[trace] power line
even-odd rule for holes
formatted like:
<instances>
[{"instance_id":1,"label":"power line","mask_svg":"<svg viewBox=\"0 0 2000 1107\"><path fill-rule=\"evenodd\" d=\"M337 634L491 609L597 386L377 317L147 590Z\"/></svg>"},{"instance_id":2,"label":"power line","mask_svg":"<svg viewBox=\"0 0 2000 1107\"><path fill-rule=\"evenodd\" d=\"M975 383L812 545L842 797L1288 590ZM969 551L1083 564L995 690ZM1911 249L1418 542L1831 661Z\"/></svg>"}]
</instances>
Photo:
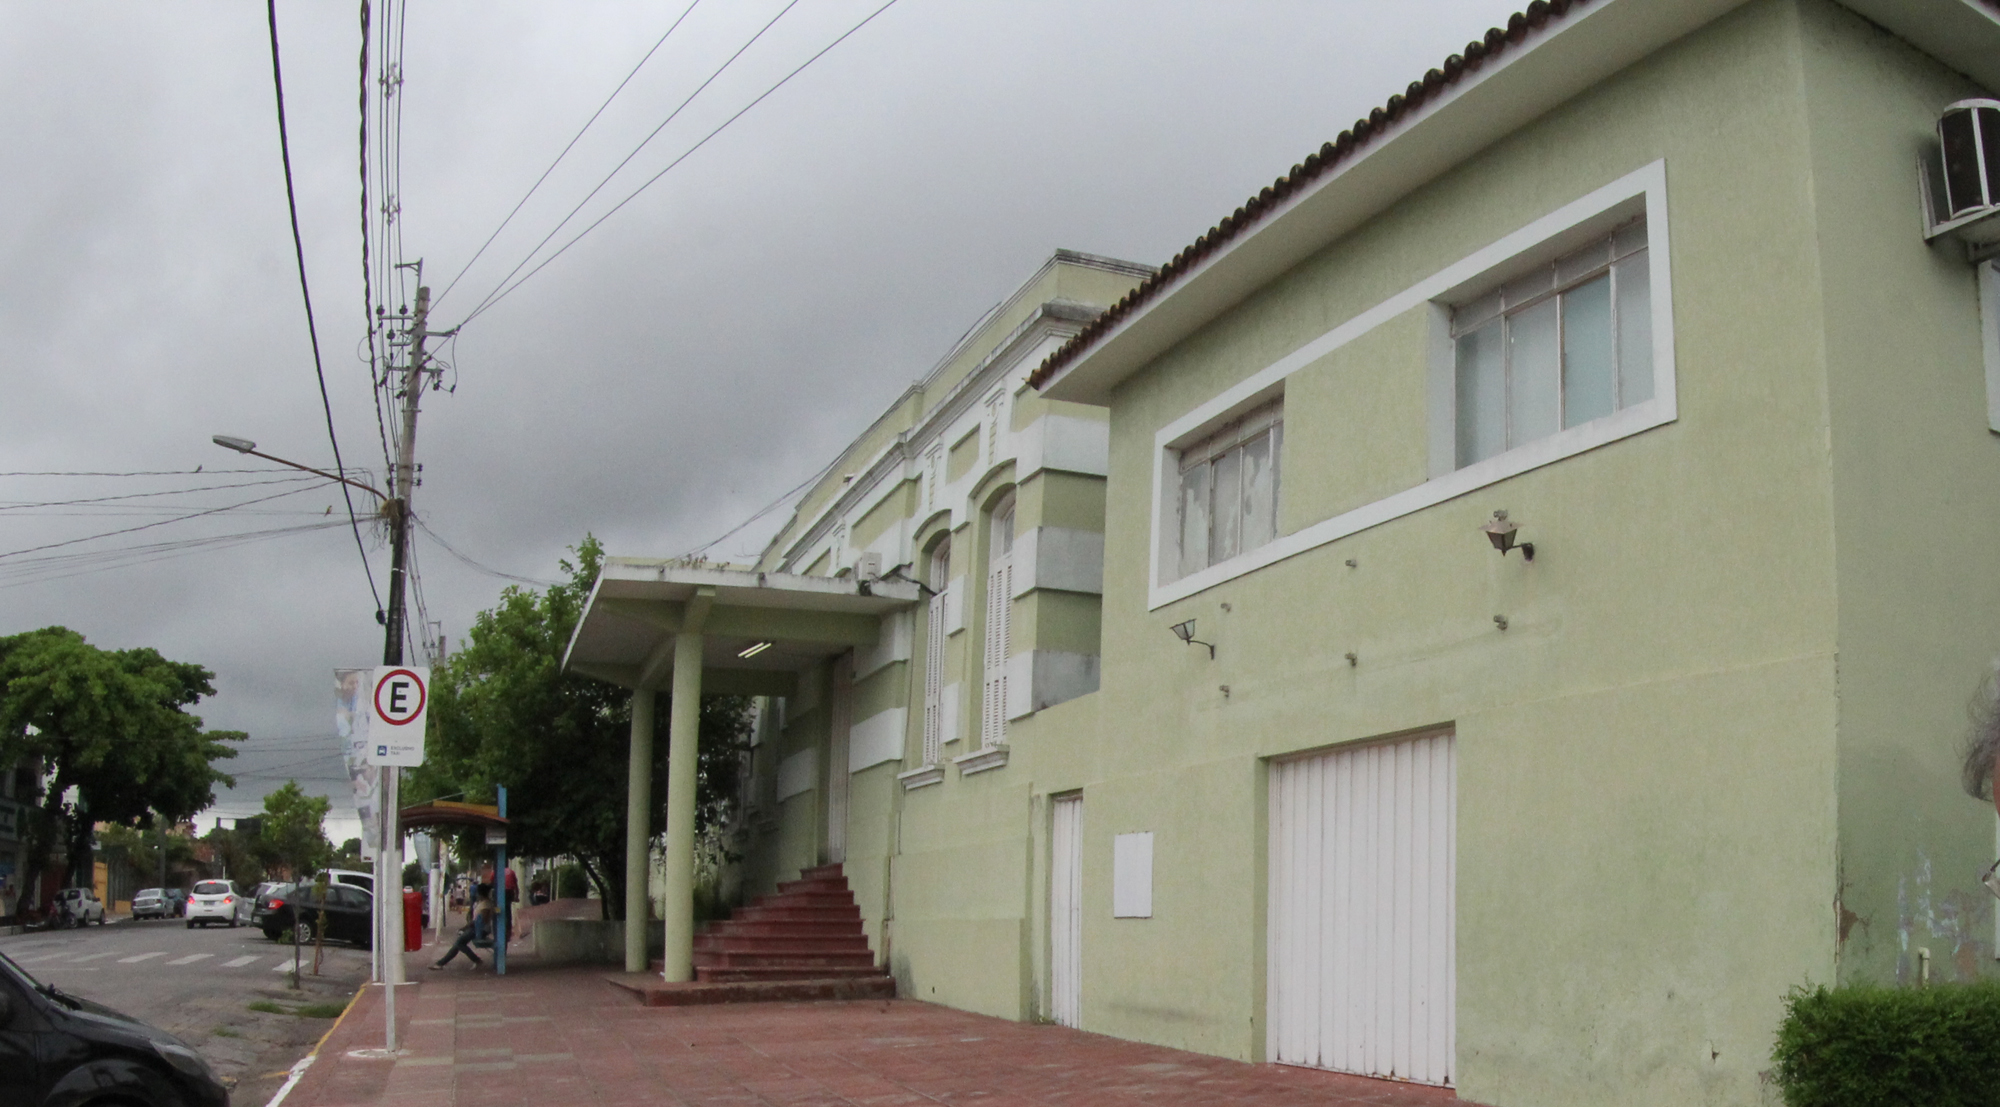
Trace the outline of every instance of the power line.
<instances>
[{"instance_id":1,"label":"power line","mask_svg":"<svg viewBox=\"0 0 2000 1107\"><path fill-rule=\"evenodd\" d=\"M691 92L581 200L528 253L464 319L469 322L500 294L509 281L601 191L635 158L697 97L726 71L800 1L791 0Z\"/></svg>"},{"instance_id":2,"label":"power line","mask_svg":"<svg viewBox=\"0 0 2000 1107\"><path fill-rule=\"evenodd\" d=\"M131 533L173 523L225 512L234 509L298 494L311 488L297 488L220 507L209 509L141 525L23 549L0 553L0 561L24 554L65 547L102 538Z\"/></svg>"},{"instance_id":3,"label":"power line","mask_svg":"<svg viewBox=\"0 0 2000 1107\"><path fill-rule=\"evenodd\" d=\"M456 285L505 229L583 136L644 66L701 1L693 0L681 14L619 83L563 148L507 215L447 285L434 303L440 303L447 297Z\"/></svg>"},{"instance_id":4,"label":"power line","mask_svg":"<svg viewBox=\"0 0 2000 1107\"><path fill-rule=\"evenodd\" d=\"M480 562L459 551L429 526L422 517L413 515L413 520L420 529L455 559L480 572L499 578L542 587L554 586L562 582L518 575L495 569Z\"/></svg>"},{"instance_id":5,"label":"power line","mask_svg":"<svg viewBox=\"0 0 2000 1107\"><path fill-rule=\"evenodd\" d=\"M0 478L9 477L135 477L256 474L279 474L297 471L282 467L268 467L244 469L221 469L209 470L199 466L194 470L141 471L24 471L0 472ZM351 472L366 472L360 468Z\"/></svg>"},{"instance_id":6,"label":"power line","mask_svg":"<svg viewBox=\"0 0 2000 1107\"><path fill-rule=\"evenodd\" d=\"M267 18L269 30L276 108L289 215L301 290L308 326L314 364L336 472L344 472L320 353L298 218L294 180L289 158L288 132L285 113L278 26L276 12L276 0L267 0ZM341 489L358 552L373 595L375 587L352 501L352 491L343 483Z\"/></svg>"},{"instance_id":7,"label":"power line","mask_svg":"<svg viewBox=\"0 0 2000 1107\"><path fill-rule=\"evenodd\" d=\"M896 0L888 1L798 66L710 132L548 257L510 285L491 294L465 318L466 323L497 303L534 276L724 130L807 68L895 4Z\"/></svg>"},{"instance_id":8,"label":"power line","mask_svg":"<svg viewBox=\"0 0 2000 1107\"><path fill-rule=\"evenodd\" d=\"M95 551L53 555L0 566L0 588L10 588L85 575L92 573L164 560L206 549L220 549L341 526L343 521L332 521L193 539L187 539Z\"/></svg>"},{"instance_id":9,"label":"power line","mask_svg":"<svg viewBox=\"0 0 2000 1107\"><path fill-rule=\"evenodd\" d=\"M811 476L717 538L684 554L684 558L694 557L705 552L743 530L796 496L827 474L839 462L837 457Z\"/></svg>"},{"instance_id":10,"label":"power line","mask_svg":"<svg viewBox=\"0 0 2000 1107\"><path fill-rule=\"evenodd\" d=\"M123 494L111 496L54 501L0 501L0 512L18 507L24 508L66 506L107 503L116 501L192 494L202 492L305 482L309 481L318 482L320 478L313 476L299 476L295 475L279 479L208 486L195 488Z\"/></svg>"}]
</instances>

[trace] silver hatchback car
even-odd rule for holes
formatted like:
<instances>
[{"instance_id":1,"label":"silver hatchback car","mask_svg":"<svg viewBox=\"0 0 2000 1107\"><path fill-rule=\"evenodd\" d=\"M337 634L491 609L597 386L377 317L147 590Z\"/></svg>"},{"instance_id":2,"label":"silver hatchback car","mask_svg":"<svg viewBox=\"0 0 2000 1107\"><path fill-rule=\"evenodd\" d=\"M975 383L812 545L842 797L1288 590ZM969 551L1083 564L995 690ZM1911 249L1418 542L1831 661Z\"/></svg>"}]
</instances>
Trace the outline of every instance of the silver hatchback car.
<instances>
[{"instance_id":1,"label":"silver hatchback car","mask_svg":"<svg viewBox=\"0 0 2000 1107\"><path fill-rule=\"evenodd\" d=\"M203 928L212 923L224 923L233 928L249 920L254 904L251 898L238 891L232 880L202 880L195 884L186 909L186 925L191 929L199 923Z\"/></svg>"}]
</instances>

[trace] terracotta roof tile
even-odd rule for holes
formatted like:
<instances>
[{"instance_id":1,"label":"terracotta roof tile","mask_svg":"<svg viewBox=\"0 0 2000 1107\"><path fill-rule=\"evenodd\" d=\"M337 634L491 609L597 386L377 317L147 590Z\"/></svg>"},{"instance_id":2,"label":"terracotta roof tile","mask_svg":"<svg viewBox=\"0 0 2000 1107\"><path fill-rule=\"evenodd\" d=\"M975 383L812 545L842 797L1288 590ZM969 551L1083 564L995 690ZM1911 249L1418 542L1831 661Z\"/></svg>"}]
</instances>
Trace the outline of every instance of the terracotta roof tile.
<instances>
[{"instance_id":1,"label":"terracotta roof tile","mask_svg":"<svg viewBox=\"0 0 2000 1107\"><path fill-rule=\"evenodd\" d=\"M1116 324L1153 299L1223 244L1230 242L1269 213L1279 203L1345 161L1380 136L1392 124L1481 67L1591 0L1533 0L1524 11L1511 15L1504 29L1496 26L1398 93L1313 153L1223 219L1045 359L1028 380L1037 389L1047 383L1055 373L1082 354Z\"/></svg>"}]
</instances>

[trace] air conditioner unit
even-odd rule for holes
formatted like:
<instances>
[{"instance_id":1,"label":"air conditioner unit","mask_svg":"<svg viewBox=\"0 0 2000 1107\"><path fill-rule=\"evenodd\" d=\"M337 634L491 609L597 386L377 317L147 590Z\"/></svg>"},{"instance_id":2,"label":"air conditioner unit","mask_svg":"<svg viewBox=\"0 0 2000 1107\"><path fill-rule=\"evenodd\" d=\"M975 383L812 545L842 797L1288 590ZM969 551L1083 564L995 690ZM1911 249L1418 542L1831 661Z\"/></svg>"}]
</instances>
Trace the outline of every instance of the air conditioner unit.
<instances>
[{"instance_id":1,"label":"air conditioner unit","mask_svg":"<svg viewBox=\"0 0 2000 1107\"><path fill-rule=\"evenodd\" d=\"M882 578L882 555L878 552L864 552L857 558L855 566L855 576L859 581L872 583Z\"/></svg>"},{"instance_id":2,"label":"air conditioner unit","mask_svg":"<svg viewBox=\"0 0 2000 1107\"><path fill-rule=\"evenodd\" d=\"M1926 153L1923 169L1927 241L1949 236L1964 242L1974 262L2000 254L2000 100L1970 99L1949 104L1938 120L1938 146Z\"/></svg>"}]
</instances>

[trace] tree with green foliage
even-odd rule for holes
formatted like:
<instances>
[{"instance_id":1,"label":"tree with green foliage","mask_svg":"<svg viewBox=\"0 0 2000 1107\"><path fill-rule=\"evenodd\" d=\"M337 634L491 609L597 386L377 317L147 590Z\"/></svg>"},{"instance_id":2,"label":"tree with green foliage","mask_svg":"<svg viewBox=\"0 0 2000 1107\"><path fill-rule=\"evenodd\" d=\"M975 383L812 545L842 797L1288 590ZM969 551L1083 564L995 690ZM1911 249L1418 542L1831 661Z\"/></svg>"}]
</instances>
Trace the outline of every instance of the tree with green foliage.
<instances>
[{"instance_id":1,"label":"tree with green foliage","mask_svg":"<svg viewBox=\"0 0 2000 1107\"><path fill-rule=\"evenodd\" d=\"M404 802L462 794L491 803L498 784L509 788L509 852L524 857L574 856L602 897L606 917L622 916L630 717L629 691L561 670L563 655L598 575L604 551L594 537L586 536L560 568L567 579L542 591L509 586L495 608L478 614L461 648L433 672L426 764L405 777ZM700 705L697 833L723 824L736 790L750 707L743 697L709 696ZM668 744L663 733L654 740L653 795L665 796ZM653 804L650 836L664 834L664 803ZM478 838L468 835L458 844L461 858L479 856ZM671 709L663 692L655 716L663 728Z\"/></svg>"},{"instance_id":2,"label":"tree with green foliage","mask_svg":"<svg viewBox=\"0 0 2000 1107\"><path fill-rule=\"evenodd\" d=\"M39 762L46 787L29 801L26 834L29 844L19 883L25 893L35 888L58 840L66 845L68 882L88 884L92 871L93 824L151 825L156 818L173 824L214 803L213 785L235 783L213 763L236 756L231 744L244 740L242 732L206 731L188 708L214 692L212 672L196 664L170 661L150 648L103 651L67 628L53 627L0 638L0 765Z\"/></svg>"},{"instance_id":3,"label":"tree with green foliage","mask_svg":"<svg viewBox=\"0 0 2000 1107\"><path fill-rule=\"evenodd\" d=\"M283 869L292 879L299 879L323 867L334 853L322 824L331 806L330 799L306 794L293 779L286 784L265 796L261 833L261 854L270 866Z\"/></svg>"}]
</instances>

